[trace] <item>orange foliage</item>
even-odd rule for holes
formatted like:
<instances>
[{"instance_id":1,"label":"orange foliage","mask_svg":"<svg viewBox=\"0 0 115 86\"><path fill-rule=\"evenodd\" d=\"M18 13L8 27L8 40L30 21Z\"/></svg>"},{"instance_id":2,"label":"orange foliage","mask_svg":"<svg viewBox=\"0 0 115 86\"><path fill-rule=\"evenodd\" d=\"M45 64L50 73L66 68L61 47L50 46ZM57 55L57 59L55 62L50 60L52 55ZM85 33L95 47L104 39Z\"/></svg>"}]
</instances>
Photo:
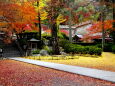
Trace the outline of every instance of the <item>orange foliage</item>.
<instances>
[{"instance_id":1,"label":"orange foliage","mask_svg":"<svg viewBox=\"0 0 115 86\"><path fill-rule=\"evenodd\" d=\"M24 25L29 24L30 24L34 25L37 14L34 8L34 7L31 2L24 2L26 3L22 3L21 5L19 4L13 3L7 4L9 3L5 4L1 4L0 9L1 10L3 15L2 16L8 20L8 24L9 24L8 30L11 31L12 29L12 33L14 31L17 33L23 32Z\"/></svg>"},{"instance_id":2,"label":"orange foliage","mask_svg":"<svg viewBox=\"0 0 115 86\"><path fill-rule=\"evenodd\" d=\"M104 29L107 30L114 31L115 29L114 27L113 29L113 22L115 22L115 20L107 20L103 22L103 23L99 21L100 22L95 22L91 27L87 29L88 33L89 34L84 35L84 36L83 40L87 40L91 39L100 38L101 36L100 34L99 36L97 33L103 32L102 31L102 25L104 25ZM97 34L96 36L95 34L93 37L93 33L94 35L95 33L96 34ZM108 34L107 32L106 35Z\"/></svg>"}]
</instances>

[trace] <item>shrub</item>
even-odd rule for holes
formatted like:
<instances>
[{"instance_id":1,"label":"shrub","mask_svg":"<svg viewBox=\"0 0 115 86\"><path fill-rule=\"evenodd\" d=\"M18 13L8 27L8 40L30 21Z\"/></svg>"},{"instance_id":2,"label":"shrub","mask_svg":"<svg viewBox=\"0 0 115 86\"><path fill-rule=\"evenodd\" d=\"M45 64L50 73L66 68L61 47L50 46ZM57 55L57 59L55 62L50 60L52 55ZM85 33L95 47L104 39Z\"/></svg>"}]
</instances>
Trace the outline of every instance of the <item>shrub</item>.
<instances>
[{"instance_id":1,"label":"shrub","mask_svg":"<svg viewBox=\"0 0 115 86\"><path fill-rule=\"evenodd\" d=\"M112 52L115 53L115 45L113 45L112 48Z\"/></svg>"},{"instance_id":2,"label":"shrub","mask_svg":"<svg viewBox=\"0 0 115 86\"><path fill-rule=\"evenodd\" d=\"M99 48L102 48L102 44L96 44L95 46Z\"/></svg>"},{"instance_id":3,"label":"shrub","mask_svg":"<svg viewBox=\"0 0 115 86\"><path fill-rule=\"evenodd\" d=\"M97 55L101 55L102 51L102 49L94 46L90 46L89 48L89 52L88 53L92 55L95 55L93 54Z\"/></svg>"},{"instance_id":4,"label":"shrub","mask_svg":"<svg viewBox=\"0 0 115 86\"><path fill-rule=\"evenodd\" d=\"M104 46L104 52L113 52L112 49L112 47L115 45L111 43L106 43ZM102 48L102 44L98 44L96 45L98 48Z\"/></svg>"},{"instance_id":5,"label":"shrub","mask_svg":"<svg viewBox=\"0 0 115 86\"><path fill-rule=\"evenodd\" d=\"M44 46L43 49L45 50L50 54L54 53L53 52L52 49L47 46Z\"/></svg>"},{"instance_id":6,"label":"shrub","mask_svg":"<svg viewBox=\"0 0 115 86\"><path fill-rule=\"evenodd\" d=\"M47 46L43 46L44 51L45 50L49 50L49 47Z\"/></svg>"},{"instance_id":7,"label":"shrub","mask_svg":"<svg viewBox=\"0 0 115 86\"><path fill-rule=\"evenodd\" d=\"M58 33L58 37L62 39L64 39L63 35L61 34L63 33Z\"/></svg>"},{"instance_id":8,"label":"shrub","mask_svg":"<svg viewBox=\"0 0 115 86\"><path fill-rule=\"evenodd\" d=\"M76 53L83 54L84 52L84 46L74 44L74 53Z\"/></svg>"},{"instance_id":9,"label":"shrub","mask_svg":"<svg viewBox=\"0 0 115 86\"><path fill-rule=\"evenodd\" d=\"M96 56L97 55L101 55L102 53L102 49L100 48L96 48L95 51Z\"/></svg>"},{"instance_id":10,"label":"shrub","mask_svg":"<svg viewBox=\"0 0 115 86\"><path fill-rule=\"evenodd\" d=\"M97 47L98 46L84 46L70 43L68 40L60 40L59 45L60 43L60 45L64 50L64 51L68 53L72 53L85 54L97 55L101 55L102 51L102 49Z\"/></svg>"},{"instance_id":11,"label":"shrub","mask_svg":"<svg viewBox=\"0 0 115 86\"><path fill-rule=\"evenodd\" d=\"M33 51L32 50L32 54L39 54L40 50L38 49Z\"/></svg>"},{"instance_id":12,"label":"shrub","mask_svg":"<svg viewBox=\"0 0 115 86\"><path fill-rule=\"evenodd\" d=\"M62 39L60 39L59 42L59 46L64 47L65 47L66 44L71 44L68 40Z\"/></svg>"},{"instance_id":13,"label":"shrub","mask_svg":"<svg viewBox=\"0 0 115 86\"><path fill-rule=\"evenodd\" d=\"M101 55L102 51L102 49L95 46L81 46L79 50L80 53L83 54L98 55Z\"/></svg>"},{"instance_id":14,"label":"shrub","mask_svg":"<svg viewBox=\"0 0 115 86\"><path fill-rule=\"evenodd\" d=\"M65 44L64 49L65 52L70 53L75 53L75 50L76 48L74 44Z\"/></svg>"},{"instance_id":15,"label":"shrub","mask_svg":"<svg viewBox=\"0 0 115 86\"><path fill-rule=\"evenodd\" d=\"M115 45L111 43L106 43L104 46L104 52L112 52L112 47ZM98 48L102 48L102 44L98 44L96 45Z\"/></svg>"},{"instance_id":16,"label":"shrub","mask_svg":"<svg viewBox=\"0 0 115 86\"><path fill-rule=\"evenodd\" d=\"M107 52L112 52L112 45L114 44L105 44L104 47L104 51Z\"/></svg>"},{"instance_id":17,"label":"shrub","mask_svg":"<svg viewBox=\"0 0 115 86\"><path fill-rule=\"evenodd\" d=\"M42 36L44 38L51 37L51 35L46 33L43 33Z\"/></svg>"},{"instance_id":18,"label":"shrub","mask_svg":"<svg viewBox=\"0 0 115 86\"><path fill-rule=\"evenodd\" d=\"M60 33L63 35L63 39L69 40L69 37L64 33Z\"/></svg>"}]
</instances>

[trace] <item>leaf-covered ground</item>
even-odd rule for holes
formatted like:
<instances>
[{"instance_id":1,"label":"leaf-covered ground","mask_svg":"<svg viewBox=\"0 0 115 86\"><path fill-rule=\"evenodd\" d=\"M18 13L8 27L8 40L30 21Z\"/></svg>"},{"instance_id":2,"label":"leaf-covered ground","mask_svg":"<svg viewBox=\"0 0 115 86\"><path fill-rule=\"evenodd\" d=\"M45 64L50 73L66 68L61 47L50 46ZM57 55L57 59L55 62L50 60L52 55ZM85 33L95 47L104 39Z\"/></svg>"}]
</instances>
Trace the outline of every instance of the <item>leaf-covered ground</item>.
<instances>
[{"instance_id":1,"label":"leaf-covered ground","mask_svg":"<svg viewBox=\"0 0 115 86\"><path fill-rule=\"evenodd\" d=\"M75 74L73 74L69 73L56 70L47 68L34 65L25 63L12 60L0 60L0 86L115 86L115 83L113 83L101 80L88 77Z\"/></svg>"},{"instance_id":2,"label":"leaf-covered ground","mask_svg":"<svg viewBox=\"0 0 115 86\"><path fill-rule=\"evenodd\" d=\"M77 59L72 59L58 60L41 60L43 61L52 62L56 63L65 64L77 66L87 67L90 68L94 68L103 70L114 71L115 73L115 54L110 53L106 52L103 52L102 56L98 57L91 57L79 56L75 56L73 57Z\"/></svg>"}]
</instances>

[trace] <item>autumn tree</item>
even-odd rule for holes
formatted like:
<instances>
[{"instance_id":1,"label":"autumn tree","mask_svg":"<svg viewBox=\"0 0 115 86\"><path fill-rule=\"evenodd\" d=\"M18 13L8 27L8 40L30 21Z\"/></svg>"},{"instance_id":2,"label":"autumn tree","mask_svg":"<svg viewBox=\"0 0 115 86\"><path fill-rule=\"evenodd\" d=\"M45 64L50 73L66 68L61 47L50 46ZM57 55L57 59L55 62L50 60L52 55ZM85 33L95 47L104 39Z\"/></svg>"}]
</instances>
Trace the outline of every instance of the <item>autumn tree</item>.
<instances>
[{"instance_id":1,"label":"autumn tree","mask_svg":"<svg viewBox=\"0 0 115 86\"><path fill-rule=\"evenodd\" d=\"M104 22L98 21L91 24L93 25L89 28L87 28L88 33L84 35L83 41L84 40L88 40L97 39L102 37L102 33L101 35L102 31L102 23L104 25L103 28L105 32L106 30L105 36L108 36L110 33L110 31L115 31L112 27L112 25L114 21L112 20L105 20Z\"/></svg>"},{"instance_id":2,"label":"autumn tree","mask_svg":"<svg viewBox=\"0 0 115 86\"><path fill-rule=\"evenodd\" d=\"M52 37L53 46L53 50L55 54L59 54L58 40L57 33L58 32L57 27L58 27L57 24L56 20L57 20L60 15L64 15L62 16L66 18L67 19L65 20L70 22L68 23L70 27L69 31L70 30L71 30L71 26L73 24L80 23L78 22L83 22L82 18L83 20L85 17L86 21L90 15L91 13L90 11L86 12L83 12L83 10L78 11L79 7L87 7L84 9L88 8L88 6L90 2L90 1L88 2L88 0L84 0L88 3L85 3L83 1L81 2L77 2L74 0L67 0L69 1L63 0L59 0L55 1L53 0L49 0L47 6L45 7L46 11L48 14L48 19L51 27ZM70 37L72 37L71 35L71 31L70 32ZM81 16L82 15L84 16ZM87 19L86 18L87 16Z\"/></svg>"},{"instance_id":3,"label":"autumn tree","mask_svg":"<svg viewBox=\"0 0 115 86\"><path fill-rule=\"evenodd\" d=\"M43 20L46 20L47 16L46 18L47 14L47 12L42 8L46 5L46 1L48 0L33 0L34 2L34 6L38 15L37 17L38 25L37 23L39 30L39 38L41 41L41 33L42 29L41 25Z\"/></svg>"},{"instance_id":4,"label":"autumn tree","mask_svg":"<svg viewBox=\"0 0 115 86\"><path fill-rule=\"evenodd\" d=\"M60 13L60 9L64 8L63 7L63 1L61 0L50 0L47 4L49 5L46 7L45 8L48 13L48 19L50 24L52 36L52 47L54 54L60 54L58 40L57 31L58 33L57 27L56 20Z\"/></svg>"},{"instance_id":5,"label":"autumn tree","mask_svg":"<svg viewBox=\"0 0 115 86\"><path fill-rule=\"evenodd\" d=\"M71 26L74 24L78 24L85 21L89 20L91 16L93 11L92 7L94 6L91 5L91 1L87 0L79 0L81 1L73 0L68 0L67 3L66 8L66 12L68 12L68 15L67 15L69 18L68 17L69 21L68 19L69 31L69 39L71 43L72 41L72 30Z\"/></svg>"},{"instance_id":6,"label":"autumn tree","mask_svg":"<svg viewBox=\"0 0 115 86\"><path fill-rule=\"evenodd\" d=\"M100 3L96 6L98 7L98 12L100 12L100 15L99 20L103 23L101 24L102 30L102 48L104 49L105 40L105 36L106 34L105 35L106 31L104 28L105 24L104 26L104 22L107 20L111 20L109 19L114 20L115 9L114 11L115 8L114 7L115 5L114 0L95 0L96 2L94 3ZM114 32L111 28L110 32L111 30L111 33L115 33ZM114 27L114 21L113 23L113 29ZM114 35L113 38L114 40ZM111 14L112 14L112 15L111 16ZM113 18L112 19L112 17L113 17Z\"/></svg>"},{"instance_id":7,"label":"autumn tree","mask_svg":"<svg viewBox=\"0 0 115 86\"><path fill-rule=\"evenodd\" d=\"M34 24L37 14L32 4L32 3L27 2L22 4L11 3L7 3L3 4L1 8L0 8L2 11L2 16L4 16L9 22L8 21L9 26L8 30L13 32L14 30L15 33L19 33L23 32L23 28L24 28L26 24L30 24L33 28L34 29L35 29Z\"/></svg>"}]
</instances>

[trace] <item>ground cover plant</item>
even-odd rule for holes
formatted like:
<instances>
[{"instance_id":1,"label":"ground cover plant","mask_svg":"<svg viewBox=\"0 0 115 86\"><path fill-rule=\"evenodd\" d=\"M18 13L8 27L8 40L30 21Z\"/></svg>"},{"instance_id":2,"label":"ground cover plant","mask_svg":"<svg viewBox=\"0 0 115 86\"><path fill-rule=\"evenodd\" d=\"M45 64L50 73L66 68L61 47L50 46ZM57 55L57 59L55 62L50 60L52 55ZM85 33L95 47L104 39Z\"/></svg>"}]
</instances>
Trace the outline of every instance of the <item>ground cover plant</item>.
<instances>
[{"instance_id":1,"label":"ground cover plant","mask_svg":"<svg viewBox=\"0 0 115 86\"><path fill-rule=\"evenodd\" d=\"M98 56L98 58L94 56L88 56L90 55L86 56L88 55L85 56L81 55L83 56L77 55L75 55L71 56L73 55L69 56L37 56L31 57L33 56L27 57L24 58L30 59L43 61L57 63L70 65L79 66L91 68L94 68L103 70L114 71L115 73L115 54L106 52L104 52L103 51L102 56Z\"/></svg>"},{"instance_id":2,"label":"ground cover plant","mask_svg":"<svg viewBox=\"0 0 115 86\"><path fill-rule=\"evenodd\" d=\"M115 86L115 83L108 82L103 80L96 79L84 76L79 75L66 72L56 70L48 68L38 66L30 64L25 63L12 60L1 60L0 63L0 69L3 69L1 70L0 71L0 85L5 86Z\"/></svg>"},{"instance_id":3,"label":"ground cover plant","mask_svg":"<svg viewBox=\"0 0 115 86\"><path fill-rule=\"evenodd\" d=\"M60 45L64 50L65 52L70 53L84 54L97 55L101 55L102 51L102 49L96 46L84 46L70 43L68 40L60 40Z\"/></svg>"}]
</instances>

